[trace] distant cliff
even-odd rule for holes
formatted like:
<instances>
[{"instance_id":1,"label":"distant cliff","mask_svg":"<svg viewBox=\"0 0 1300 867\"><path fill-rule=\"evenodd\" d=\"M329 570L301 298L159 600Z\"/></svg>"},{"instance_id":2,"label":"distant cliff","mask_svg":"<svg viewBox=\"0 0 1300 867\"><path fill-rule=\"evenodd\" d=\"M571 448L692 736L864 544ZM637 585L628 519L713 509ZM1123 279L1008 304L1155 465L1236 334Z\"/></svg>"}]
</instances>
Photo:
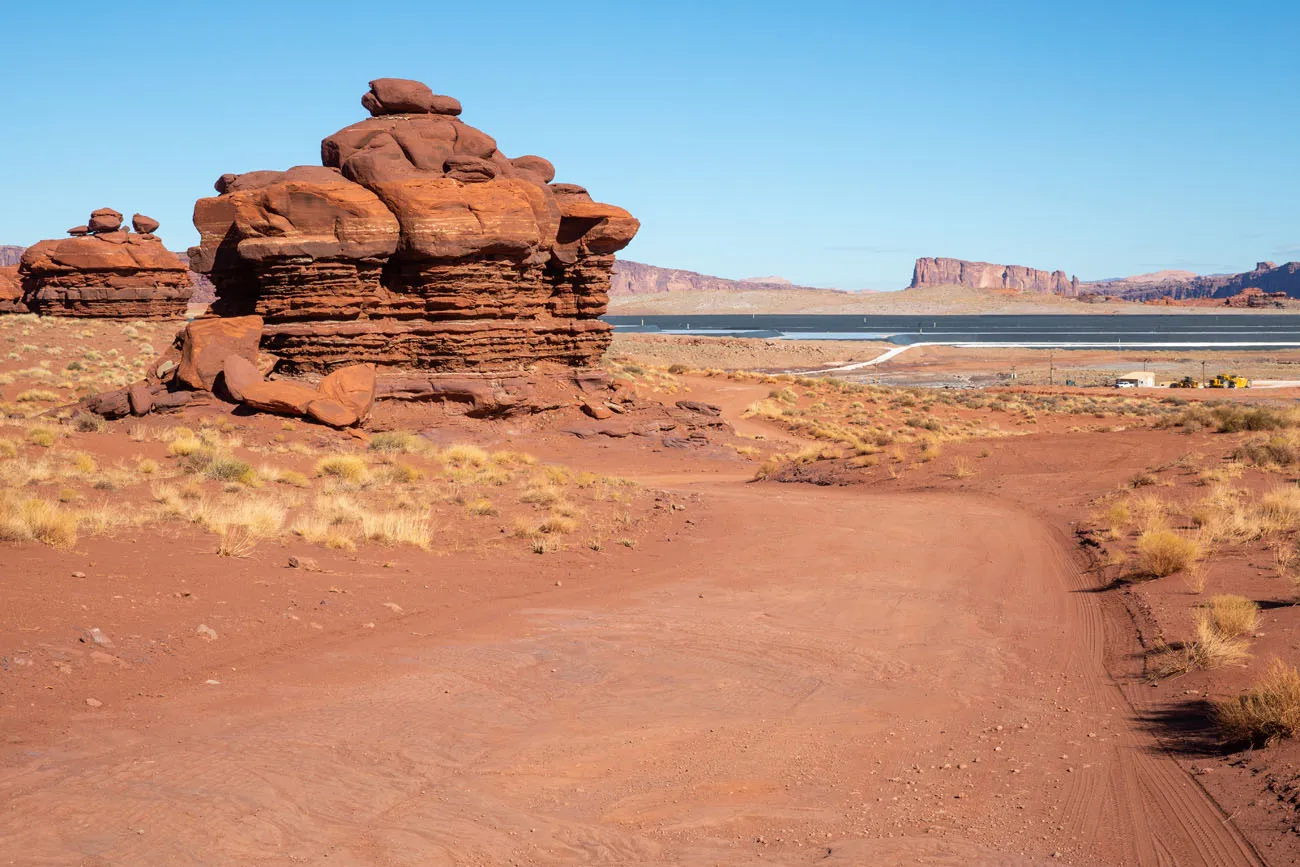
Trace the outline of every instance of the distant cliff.
<instances>
[{"instance_id":1,"label":"distant cliff","mask_svg":"<svg viewBox=\"0 0 1300 867\"><path fill-rule=\"evenodd\" d=\"M797 286L781 278L771 277L737 280L705 275L690 271L665 268L620 259L615 262L610 292L611 296L645 295L684 292L730 292L764 290L780 290L784 291L806 289L810 287Z\"/></svg>"},{"instance_id":2,"label":"distant cliff","mask_svg":"<svg viewBox=\"0 0 1300 867\"><path fill-rule=\"evenodd\" d=\"M1300 298L1300 262L1291 262L1279 266L1271 261L1258 262L1253 270L1236 274L1219 274L1140 282L1129 278L1081 284L1080 293L1112 296L1132 301L1144 301L1166 298L1178 300L1200 298L1230 298L1249 288L1259 289L1266 293L1283 293L1292 298Z\"/></svg>"},{"instance_id":3,"label":"distant cliff","mask_svg":"<svg viewBox=\"0 0 1300 867\"><path fill-rule=\"evenodd\" d=\"M909 288L928 286L955 285L978 289L1001 289L1025 292L1044 293L1072 297L1079 293L1078 279L1069 277L1062 271L1050 272L1018 265L1006 265L946 258L918 258L915 263L912 281Z\"/></svg>"},{"instance_id":4,"label":"distant cliff","mask_svg":"<svg viewBox=\"0 0 1300 867\"><path fill-rule=\"evenodd\" d=\"M14 266L18 264L25 248L21 246L5 245L0 245L0 267Z\"/></svg>"}]
</instances>

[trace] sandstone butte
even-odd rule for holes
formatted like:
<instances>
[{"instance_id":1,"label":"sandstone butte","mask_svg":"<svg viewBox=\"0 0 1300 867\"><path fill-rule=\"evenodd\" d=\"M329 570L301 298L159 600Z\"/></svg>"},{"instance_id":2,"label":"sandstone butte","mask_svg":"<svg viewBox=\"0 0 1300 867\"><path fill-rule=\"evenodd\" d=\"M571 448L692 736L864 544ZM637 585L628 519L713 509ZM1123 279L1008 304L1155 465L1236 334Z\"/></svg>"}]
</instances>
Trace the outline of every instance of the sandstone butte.
<instances>
[{"instance_id":1,"label":"sandstone butte","mask_svg":"<svg viewBox=\"0 0 1300 867\"><path fill-rule=\"evenodd\" d=\"M23 252L18 268L23 307L41 315L81 316L138 319L183 318L193 288L186 264L165 248L156 234L158 221L139 214L133 215L133 232L122 227L122 214L106 207L93 212L87 224L68 229L69 238L41 241ZM0 306L5 304L4 278L0 276Z\"/></svg>"},{"instance_id":2,"label":"sandstone butte","mask_svg":"<svg viewBox=\"0 0 1300 867\"><path fill-rule=\"evenodd\" d=\"M461 103L410 80L378 79L361 100L372 116L326 137L321 143L322 165L224 175L215 184L217 196L198 200L193 213L202 241L188 252L194 269L211 277L217 295L210 312L223 317L257 315L263 320L262 348L275 354L285 372L325 372L347 364L364 363L441 372L509 370L547 361L580 368L596 363L609 343L611 327L597 319L606 309L615 254L630 242L640 225L625 209L595 202L582 186L555 182L552 163L538 156L505 157L490 136L460 120Z\"/></svg>"},{"instance_id":3,"label":"sandstone butte","mask_svg":"<svg viewBox=\"0 0 1300 867\"><path fill-rule=\"evenodd\" d=\"M1078 278L1067 277L1063 271L1050 272L1017 265L1006 265L938 257L916 259L910 288L941 285L955 285L978 289L1007 289L1022 292L1040 292L1073 297L1079 293Z\"/></svg>"}]
</instances>

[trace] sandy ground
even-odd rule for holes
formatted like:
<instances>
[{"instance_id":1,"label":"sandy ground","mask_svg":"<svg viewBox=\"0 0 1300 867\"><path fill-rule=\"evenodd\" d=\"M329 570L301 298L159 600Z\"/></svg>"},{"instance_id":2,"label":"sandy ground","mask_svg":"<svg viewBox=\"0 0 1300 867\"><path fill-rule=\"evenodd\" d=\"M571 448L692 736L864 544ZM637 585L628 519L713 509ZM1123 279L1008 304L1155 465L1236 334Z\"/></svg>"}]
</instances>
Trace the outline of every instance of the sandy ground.
<instances>
[{"instance_id":1,"label":"sandy ground","mask_svg":"<svg viewBox=\"0 0 1300 867\"><path fill-rule=\"evenodd\" d=\"M1186 754L1161 719L1181 685L1154 689L1132 667L1140 650L1130 610L1086 571L1072 532L1099 492L1111 491L1146 467L1222 441L1161 431L1066 432L1062 430L960 445L895 477L829 468L816 485L750 482L755 467L722 444L683 450L636 437L576 439L550 423L480 422L454 434L641 483L647 494L629 532L635 545L531 554L521 545L458 545L436 552L366 546L354 553L267 543L246 559L219 558L197 532L143 530L58 551L32 542L3 547L7 605L0 607L0 703L7 719L0 761L0 862L19 864L725 864L1236 865L1291 862L1299 852L1287 808L1231 757ZM740 413L772 386L687 376L678 396L715 403L746 440L766 449L800 444L787 430ZM949 473L955 456L968 455L977 472L960 480ZM312 571L285 565L293 554L318 560ZM215 628L214 641L194 634L198 622Z\"/></svg>"},{"instance_id":2,"label":"sandy ground","mask_svg":"<svg viewBox=\"0 0 1300 867\"><path fill-rule=\"evenodd\" d=\"M816 368L857 362L873 358L893 347L890 343L871 341L765 340L749 338L701 337L624 333L616 333L606 356L614 359L627 358L639 363L666 366L677 364L704 369L741 370L778 370Z\"/></svg>"},{"instance_id":3,"label":"sandy ground","mask_svg":"<svg viewBox=\"0 0 1300 867\"><path fill-rule=\"evenodd\" d=\"M1122 302L1086 303L1059 297L971 289L953 285L881 292L842 292L826 290L775 290L724 292L686 292L611 297L609 309L610 314L627 315L738 313L835 314L1035 314L1079 313L1094 315L1209 313L1239 313L1248 315L1259 311L1225 307L1185 307Z\"/></svg>"}]
</instances>

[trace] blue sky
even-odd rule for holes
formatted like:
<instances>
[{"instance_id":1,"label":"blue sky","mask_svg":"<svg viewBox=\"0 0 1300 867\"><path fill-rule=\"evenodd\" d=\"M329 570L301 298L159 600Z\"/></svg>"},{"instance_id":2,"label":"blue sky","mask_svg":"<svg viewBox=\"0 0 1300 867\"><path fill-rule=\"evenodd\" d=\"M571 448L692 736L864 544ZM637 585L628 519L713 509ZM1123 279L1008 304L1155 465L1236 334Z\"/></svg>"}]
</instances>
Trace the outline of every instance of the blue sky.
<instances>
[{"instance_id":1,"label":"blue sky","mask_svg":"<svg viewBox=\"0 0 1300 867\"><path fill-rule=\"evenodd\" d=\"M1051 2L557 3L315 2L137 3L74 14L61 4L15 2L7 7L0 79L10 104L0 146L0 243L28 244L84 221L92 208L106 205L158 217L168 245L180 249L196 241L190 209L221 173L319 163L319 139L366 115L358 102L369 78L414 77L462 100L465 120L493 135L509 156L535 152L555 162L559 176L633 212L644 224L626 258L733 277L778 275L811 285L888 289L906 285L915 256L934 255L1060 268L1085 280L1175 267L1207 272L1244 270L1260 259L1300 259L1300 52L1294 51L1300 4L1280 2Z\"/></svg>"}]
</instances>

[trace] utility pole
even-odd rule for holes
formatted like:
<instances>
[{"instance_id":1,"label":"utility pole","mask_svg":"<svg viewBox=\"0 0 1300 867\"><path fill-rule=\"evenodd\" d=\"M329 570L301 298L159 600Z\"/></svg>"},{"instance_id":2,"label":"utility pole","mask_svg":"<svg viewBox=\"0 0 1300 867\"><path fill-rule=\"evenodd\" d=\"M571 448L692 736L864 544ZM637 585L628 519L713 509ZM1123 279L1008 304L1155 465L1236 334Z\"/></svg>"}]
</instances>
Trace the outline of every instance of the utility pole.
<instances>
[{"instance_id":1,"label":"utility pole","mask_svg":"<svg viewBox=\"0 0 1300 867\"><path fill-rule=\"evenodd\" d=\"M1201 362L1202 369L1201 384L1203 388L1206 383L1206 374L1205 369L1206 365L1206 361L1203 359Z\"/></svg>"},{"instance_id":2,"label":"utility pole","mask_svg":"<svg viewBox=\"0 0 1300 867\"><path fill-rule=\"evenodd\" d=\"M1049 386L1054 386L1054 350L1049 350Z\"/></svg>"}]
</instances>

